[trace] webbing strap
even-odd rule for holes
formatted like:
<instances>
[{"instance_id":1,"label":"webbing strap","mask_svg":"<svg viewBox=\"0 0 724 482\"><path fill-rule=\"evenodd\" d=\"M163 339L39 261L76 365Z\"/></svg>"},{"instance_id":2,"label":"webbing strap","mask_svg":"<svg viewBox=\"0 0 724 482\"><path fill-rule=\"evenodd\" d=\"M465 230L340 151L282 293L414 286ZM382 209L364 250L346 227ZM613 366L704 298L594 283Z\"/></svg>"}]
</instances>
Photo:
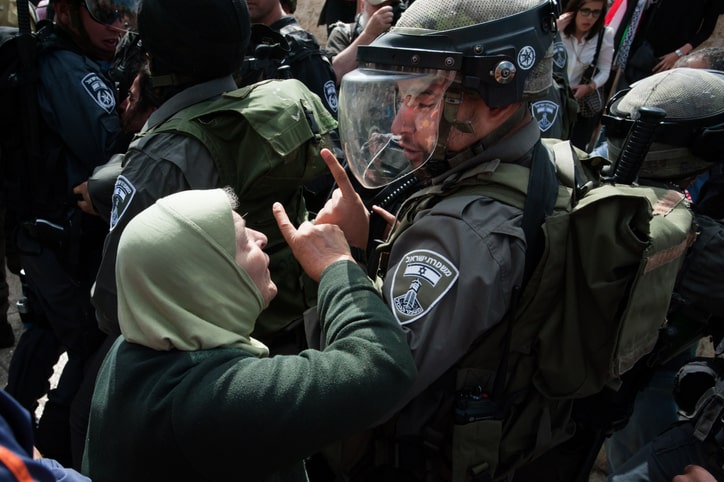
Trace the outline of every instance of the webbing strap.
<instances>
[{"instance_id":1,"label":"webbing strap","mask_svg":"<svg viewBox=\"0 0 724 482\"><path fill-rule=\"evenodd\" d=\"M18 482L34 482L34 480L31 476L23 460L14 453L5 447L0 446L0 462L5 465L10 472L11 472Z\"/></svg>"}]
</instances>

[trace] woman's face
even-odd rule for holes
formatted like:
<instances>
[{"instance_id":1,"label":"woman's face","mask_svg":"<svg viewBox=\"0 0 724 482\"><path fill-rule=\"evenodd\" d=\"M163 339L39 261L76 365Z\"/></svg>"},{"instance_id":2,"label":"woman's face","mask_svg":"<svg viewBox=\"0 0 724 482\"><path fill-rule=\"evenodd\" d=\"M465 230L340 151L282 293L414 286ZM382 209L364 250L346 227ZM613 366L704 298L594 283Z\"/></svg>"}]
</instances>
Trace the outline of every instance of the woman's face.
<instances>
[{"instance_id":1,"label":"woman's face","mask_svg":"<svg viewBox=\"0 0 724 482\"><path fill-rule=\"evenodd\" d=\"M576 25L576 33L587 33L593 26L602 14L603 10L604 0L599 1L585 1L577 10L575 19Z\"/></svg>"},{"instance_id":2,"label":"woman's face","mask_svg":"<svg viewBox=\"0 0 724 482\"><path fill-rule=\"evenodd\" d=\"M247 228L245 224L245 220L237 213L233 211L234 224L236 236L236 254L235 258L238 265L248 273L252 280L259 290L264 301L264 306L267 307L269 303L277 294L277 287L271 279L269 269L269 257L263 250L267 243L267 238L263 233Z\"/></svg>"}]
</instances>

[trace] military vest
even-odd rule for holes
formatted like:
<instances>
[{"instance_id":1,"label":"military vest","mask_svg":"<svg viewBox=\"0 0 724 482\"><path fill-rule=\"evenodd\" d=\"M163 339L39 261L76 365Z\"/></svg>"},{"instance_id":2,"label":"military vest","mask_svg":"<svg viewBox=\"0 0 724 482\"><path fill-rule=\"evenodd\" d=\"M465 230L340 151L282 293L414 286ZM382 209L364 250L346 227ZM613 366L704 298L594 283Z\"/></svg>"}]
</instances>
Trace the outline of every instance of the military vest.
<instances>
[{"instance_id":1,"label":"military vest","mask_svg":"<svg viewBox=\"0 0 724 482\"><path fill-rule=\"evenodd\" d=\"M270 307L260 317L255 335L261 337L276 332L302 316L303 311L316 303L316 288L304 274L281 234L272 213L272 202L282 202L291 220L297 225L307 219L307 212L303 195L303 184L327 171L326 165L320 155L320 149L332 147L329 134L336 126L336 122L317 98L300 81L289 79L266 81L225 93L221 97L187 107L159 126L144 133L172 132L193 137L207 148L217 167L220 187L231 186L239 199L238 212L244 216L248 227L264 233L269 240L265 250L270 256L270 270L272 278L279 288L279 293Z\"/></svg>"}]
</instances>

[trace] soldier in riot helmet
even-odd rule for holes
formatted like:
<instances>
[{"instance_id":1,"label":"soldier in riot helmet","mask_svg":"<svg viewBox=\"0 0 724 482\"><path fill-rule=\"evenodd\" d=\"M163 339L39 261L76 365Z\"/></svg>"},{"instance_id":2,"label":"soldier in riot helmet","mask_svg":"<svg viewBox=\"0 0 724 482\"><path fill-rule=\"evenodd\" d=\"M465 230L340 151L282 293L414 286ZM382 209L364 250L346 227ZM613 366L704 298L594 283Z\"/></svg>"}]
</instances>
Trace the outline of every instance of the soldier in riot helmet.
<instances>
[{"instance_id":1,"label":"soldier in riot helmet","mask_svg":"<svg viewBox=\"0 0 724 482\"><path fill-rule=\"evenodd\" d=\"M385 427L373 434L367 450L339 451L348 462L343 468L359 480L467 480L474 469L481 479L498 477L524 462L479 440L464 448L452 437L455 400L478 405L473 424L461 423L473 433L478 422L491 424L478 430L494 441L501 422L507 431L511 406L491 397L493 383L458 390L455 383L456 365L488 334L500 342L488 356L499 358L503 320L526 276L526 246L535 246L543 216L551 210L558 189L549 154L541 142L539 127L532 117L528 104L551 85L552 53L556 12L553 2L537 0L496 1L492 0L415 0L390 31L358 50L358 68L343 77L340 92L340 135L350 171L365 189L387 185L411 172L423 182L401 207L390 237L382 247L377 273L383 278L382 294L405 332L418 367L418 378ZM459 193L507 164L535 173L536 185L527 196L540 196L535 203L540 208L529 226L522 226L522 210L474 192ZM339 188L315 221L340 224L351 246L366 250L368 213L341 169L334 169ZM556 426L549 443L560 442L566 435ZM535 434L527 434L529 445L523 452L535 445ZM340 461L330 456L332 466L339 467Z\"/></svg>"},{"instance_id":2,"label":"soldier in riot helmet","mask_svg":"<svg viewBox=\"0 0 724 482\"><path fill-rule=\"evenodd\" d=\"M17 224L15 240L32 294L31 304L37 317L20 339L11 362L6 390L32 413L48 390L50 376L61 352L66 350L68 358L57 388L51 390L37 429L36 444L43 453L69 466L74 462L80 464L77 451L71 459L70 421L69 414L89 359L103 338L95 320L89 294L100 260L107 225L97 218L80 212L72 188L88 178L95 167L107 161L112 154L124 148L114 86L107 76L108 62L112 59L121 35L135 24L136 0L54 0L55 22L38 28L44 47L37 64L39 79L33 101L38 107L38 117L34 125L25 127L37 134L39 142L25 146L27 157L4 159L5 164L12 164L18 175L9 188L9 211Z\"/></svg>"},{"instance_id":3,"label":"soldier in riot helmet","mask_svg":"<svg viewBox=\"0 0 724 482\"><path fill-rule=\"evenodd\" d=\"M683 435L691 432L691 424L672 429L666 436L673 440L684 440L676 451L665 439L658 439L645 450L654 449L649 455L648 467L644 464L645 456L641 455L636 462L627 462L636 452L679 419L678 408L672 395L675 384L675 375L681 366L694 356L699 339L703 336L720 334L721 292L721 272L716 268L720 250L714 241L722 238L721 213L710 209L707 197L692 204L699 234L680 271L668 315L668 328L662 335L681 333L690 336L660 340L660 345L672 347L670 356L665 352L658 357L665 361L651 369L651 380L639 387L627 424L605 441L610 473L621 473L614 480L633 480L633 467L650 472L651 480L669 480L685 468L684 460L711 467L705 460L697 459L691 454L700 449L700 442ZM721 166L724 156L724 76L721 72L679 67L644 78L614 96L603 119L607 132L610 158L616 160L641 107L662 108L666 115L653 134L653 141L642 162L637 181L643 185L666 185L683 192L699 174ZM721 206L721 194L712 189L714 204ZM723 475L720 469L724 458L719 458L718 481ZM712 440L702 444L709 448ZM706 191L708 186L705 182L701 188Z\"/></svg>"}]
</instances>

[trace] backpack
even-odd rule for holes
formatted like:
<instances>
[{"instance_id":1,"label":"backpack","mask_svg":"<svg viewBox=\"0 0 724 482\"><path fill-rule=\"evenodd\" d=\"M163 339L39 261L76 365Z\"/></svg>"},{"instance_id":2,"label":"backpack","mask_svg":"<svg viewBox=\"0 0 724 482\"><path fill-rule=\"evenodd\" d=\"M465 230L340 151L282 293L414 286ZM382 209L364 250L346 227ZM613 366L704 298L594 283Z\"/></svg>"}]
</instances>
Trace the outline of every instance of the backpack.
<instances>
[{"instance_id":1,"label":"backpack","mask_svg":"<svg viewBox=\"0 0 724 482\"><path fill-rule=\"evenodd\" d=\"M604 388L617 389L622 375L655 347L660 329L664 326L671 293L684 256L695 237L692 211L682 193L664 188L602 183L600 171L607 161L601 158L578 159L586 155L565 141L542 140L554 161L558 180L554 208L543 217L540 255L530 264L526 258L526 280L504 320L483 335L453 369L437 383L450 387L443 409L423 432L424 457L412 466L435 466L440 457L452 466L452 476L443 480L463 481L494 480L506 476L573 436L576 424L572 414L574 401L599 394ZM493 173L483 169L453 186L437 185L426 188L427 193L416 197L429 206L445 196L483 195L524 210L523 223L530 252L536 252L535 239L526 227L534 201L541 186L535 178L535 161L533 171L520 165L501 163ZM402 230L407 222L404 205L398 218ZM440 443L452 439L451 448Z\"/></svg>"},{"instance_id":2,"label":"backpack","mask_svg":"<svg viewBox=\"0 0 724 482\"><path fill-rule=\"evenodd\" d=\"M278 32L263 24L253 24L249 46L254 49L251 55L247 54L240 69L235 75L236 84L241 87L265 80L274 79L297 79L306 85L308 89L320 98L325 108L336 118L338 106L336 86L336 76L327 55L312 34L306 31L291 17L283 17L276 25L285 24ZM322 209L334 186L334 180L328 172L315 179L308 180L305 184L305 197L309 209L313 214ZM340 146L338 135L334 130L332 150L339 160L343 161L344 153Z\"/></svg>"}]
</instances>

